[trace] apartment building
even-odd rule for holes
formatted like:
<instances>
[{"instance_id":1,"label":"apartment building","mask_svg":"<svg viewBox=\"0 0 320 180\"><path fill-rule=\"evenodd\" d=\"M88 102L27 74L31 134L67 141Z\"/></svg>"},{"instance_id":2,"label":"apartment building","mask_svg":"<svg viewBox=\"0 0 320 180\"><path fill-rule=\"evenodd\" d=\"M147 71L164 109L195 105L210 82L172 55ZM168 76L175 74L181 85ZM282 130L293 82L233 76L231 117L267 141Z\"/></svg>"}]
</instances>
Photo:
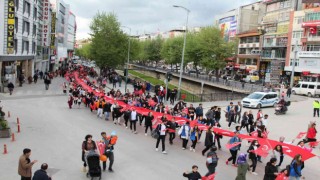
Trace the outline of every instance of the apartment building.
<instances>
[{"instance_id":1,"label":"apartment building","mask_svg":"<svg viewBox=\"0 0 320 180\"><path fill-rule=\"evenodd\" d=\"M0 3L0 18L1 22L0 31L0 60L1 82L2 87L6 85L9 81L12 82L16 82L18 77L23 74L26 78L33 75L35 56L36 56L37 40L37 35L38 31L37 27L38 21L38 8L40 1L38 0L2 0Z\"/></svg>"}]
</instances>

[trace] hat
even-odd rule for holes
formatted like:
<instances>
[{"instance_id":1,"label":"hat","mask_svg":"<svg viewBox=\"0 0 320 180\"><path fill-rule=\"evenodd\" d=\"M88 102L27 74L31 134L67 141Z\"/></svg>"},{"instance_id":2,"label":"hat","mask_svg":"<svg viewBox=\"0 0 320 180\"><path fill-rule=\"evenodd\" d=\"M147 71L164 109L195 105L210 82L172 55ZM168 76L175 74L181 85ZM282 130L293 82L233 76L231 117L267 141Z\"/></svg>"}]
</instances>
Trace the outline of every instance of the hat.
<instances>
[{"instance_id":1,"label":"hat","mask_svg":"<svg viewBox=\"0 0 320 180\"><path fill-rule=\"evenodd\" d=\"M115 136L116 135L116 131L112 131L111 136Z\"/></svg>"}]
</instances>

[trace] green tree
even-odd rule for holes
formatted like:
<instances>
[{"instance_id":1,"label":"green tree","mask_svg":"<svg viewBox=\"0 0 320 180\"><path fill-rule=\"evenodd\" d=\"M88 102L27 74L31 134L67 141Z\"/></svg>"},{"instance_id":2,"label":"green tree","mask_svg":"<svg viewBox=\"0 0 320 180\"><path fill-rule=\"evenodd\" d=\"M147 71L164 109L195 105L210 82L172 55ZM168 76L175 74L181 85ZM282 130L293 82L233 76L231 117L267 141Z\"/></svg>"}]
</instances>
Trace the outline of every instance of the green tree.
<instances>
[{"instance_id":1,"label":"green tree","mask_svg":"<svg viewBox=\"0 0 320 180\"><path fill-rule=\"evenodd\" d=\"M195 33L188 33L187 36L187 40L185 56L185 64L192 62L194 67L195 67L196 72L198 72L198 66L201 65L201 59L203 59L203 53L202 48L200 44L200 38L199 34ZM198 78L198 73L196 73L196 74Z\"/></svg>"},{"instance_id":2,"label":"green tree","mask_svg":"<svg viewBox=\"0 0 320 180\"><path fill-rule=\"evenodd\" d=\"M127 56L128 42L127 36L123 32L120 28L120 24L117 19L116 15L112 13L107 14L104 12L100 13L97 13L93 19L90 26L92 43L90 49L92 60L95 60L97 64L100 68L109 67L116 67L120 65L124 65Z\"/></svg>"},{"instance_id":3,"label":"green tree","mask_svg":"<svg viewBox=\"0 0 320 180\"><path fill-rule=\"evenodd\" d=\"M171 38L166 40L163 44L161 50L161 55L165 61L166 64L170 64L172 69L172 65L175 64L176 64L176 71L177 69L177 64L181 62L182 53L183 41L183 37L174 37L176 38Z\"/></svg>"},{"instance_id":4,"label":"green tree","mask_svg":"<svg viewBox=\"0 0 320 180\"><path fill-rule=\"evenodd\" d=\"M154 62L156 62L156 66L161 59L161 48L164 40L159 37L158 37L155 39L146 41L146 45L144 49L145 51L146 57L149 61Z\"/></svg>"},{"instance_id":5,"label":"green tree","mask_svg":"<svg viewBox=\"0 0 320 180\"><path fill-rule=\"evenodd\" d=\"M234 42L226 42L221 35L221 31L217 28L213 27L206 27L202 29L201 30L197 35L199 39L199 43L200 53L199 51L201 64L208 69L215 70L217 79L218 81L218 73L220 69L225 67L226 63L225 59L234 55L236 47Z\"/></svg>"}]
</instances>

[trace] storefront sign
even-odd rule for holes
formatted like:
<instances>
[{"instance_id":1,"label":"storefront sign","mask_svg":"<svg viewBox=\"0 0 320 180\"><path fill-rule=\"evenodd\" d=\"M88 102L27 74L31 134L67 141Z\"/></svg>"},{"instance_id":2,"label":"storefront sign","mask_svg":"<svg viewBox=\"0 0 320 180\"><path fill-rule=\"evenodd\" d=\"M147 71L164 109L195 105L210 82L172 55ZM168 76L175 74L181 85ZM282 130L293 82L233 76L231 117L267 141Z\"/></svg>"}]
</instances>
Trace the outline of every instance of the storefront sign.
<instances>
[{"instance_id":1,"label":"storefront sign","mask_svg":"<svg viewBox=\"0 0 320 180\"><path fill-rule=\"evenodd\" d=\"M302 27L315 27L320 26L320 21L312 21L310 22L304 22L302 23Z\"/></svg>"},{"instance_id":2,"label":"storefront sign","mask_svg":"<svg viewBox=\"0 0 320 180\"><path fill-rule=\"evenodd\" d=\"M309 75L310 73L310 71L302 71L302 74L305 75Z\"/></svg>"},{"instance_id":3,"label":"storefront sign","mask_svg":"<svg viewBox=\"0 0 320 180\"><path fill-rule=\"evenodd\" d=\"M302 57L313 58L320 58L320 52L318 51L302 51L298 52L298 57Z\"/></svg>"},{"instance_id":4,"label":"storefront sign","mask_svg":"<svg viewBox=\"0 0 320 180\"><path fill-rule=\"evenodd\" d=\"M272 24L268 24L264 25L266 33L273 33L277 32L277 24L273 23Z\"/></svg>"},{"instance_id":5,"label":"storefront sign","mask_svg":"<svg viewBox=\"0 0 320 180\"><path fill-rule=\"evenodd\" d=\"M278 24L277 29L277 34L282 34L290 32L289 31L289 24Z\"/></svg>"},{"instance_id":6,"label":"storefront sign","mask_svg":"<svg viewBox=\"0 0 320 180\"><path fill-rule=\"evenodd\" d=\"M51 42L50 47L51 49L55 49L55 39L56 23L56 14L57 13L53 12L51 14Z\"/></svg>"},{"instance_id":7,"label":"storefront sign","mask_svg":"<svg viewBox=\"0 0 320 180\"><path fill-rule=\"evenodd\" d=\"M44 0L43 5L43 32L42 41L42 45L46 47L47 46L49 46L49 22L50 24L49 17L50 4L49 0Z\"/></svg>"},{"instance_id":8,"label":"storefront sign","mask_svg":"<svg viewBox=\"0 0 320 180\"><path fill-rule=\"evenodd\" d=\"M288 38L286 37L281 37L276 39L278 40L276 42L278 46L287 46L288 40Z\"/></svg>"},{"instance_id":9,"label":"storefront sign","mask_svg":"<svg viewBox=\"0 0 320 180\"><path fill-rule=\"evenodd\" d=\"M7 54L13 54L14 52L14 38L15 20L15 1L13 0L8 0L8 4L7 25Z\"/></svg>"}]
</instances>

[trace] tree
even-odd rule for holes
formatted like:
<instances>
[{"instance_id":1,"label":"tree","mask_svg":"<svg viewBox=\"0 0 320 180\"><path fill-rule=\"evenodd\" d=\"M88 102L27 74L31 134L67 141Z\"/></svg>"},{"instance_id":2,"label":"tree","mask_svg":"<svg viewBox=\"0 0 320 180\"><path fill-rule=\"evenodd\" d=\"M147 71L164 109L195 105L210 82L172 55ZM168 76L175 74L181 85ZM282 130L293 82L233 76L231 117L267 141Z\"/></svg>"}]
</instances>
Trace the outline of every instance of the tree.
<instances>
[{"instance_id":1,"label":"tree","mask_svg":"<svg viewBox=\"0 0 320 180\"><path fill-rule=\"evenodd\" d=\"M173 64L177 64L181 62L182 53L183 41L183 37L174 37L176 38L171 38L166 40L163 44L161 50L161 55L165 61L166 64L170 64L171 66L171 70ZM177 70L177 65L176 68Z\"/></svg>"},{"instance_id":2,"label":"tree","mask_svg":"<svg viewBox=\"0 0 320 180\"><path fill-rule=\"evenodd\" d=\"M116 15L112 13L107 14L104 12L100 13L98 12L94 17L92 21L90 26L92 41L90 49L92 60L95 60L97 64L100 68L109 67L116 67L124 64L127 58L128 42L127 36L120 29L120 24L117 19Z\"/></svg>"},{"instance_id":3,"label":"tree","mask_svg":"<svg viewBox=\"0 0 320 180\"><path fill-rule=\"evenodd\" d=\"M161 49L163 42L163 40L159 37L158 37L155 39L146 41L146 45L145 48L144 48L147 59L150 61L156 62L156 67L158 63L162 58L161 57Z\"/></svg>"},{"instance_id":4,"label":"tree","mask_svg":"<svg viewBox=\"0 0 320 180\"><path fill-rule=\"evenodd\" d=\"M203 58L203 53L201 48L199 35L195 33L191 33L187 34L187 40L185 56L186 61L185 65L186 64L189 62L193 62L193 66L195 67L197 78L198 76L198 65L202 64L201 63L201 59Z\"/></svg>"},{"instance_id":5,"label":"tree","mask_svg":"<svg viewBox=\"0 0 320 180\"><path fill-rule=\"evenodd\" d=\"M199 38L199 45L201 57L201 64L206 68L215 70L217 79L218 82L218 73L220 69L225 67L226 64L225 59L234 55L236 46L234 42L226 42L221 35L221 33L219 29L214 27L208 27L201 29L201 31L197 35Z\"/></svg>"}]
</instances>

